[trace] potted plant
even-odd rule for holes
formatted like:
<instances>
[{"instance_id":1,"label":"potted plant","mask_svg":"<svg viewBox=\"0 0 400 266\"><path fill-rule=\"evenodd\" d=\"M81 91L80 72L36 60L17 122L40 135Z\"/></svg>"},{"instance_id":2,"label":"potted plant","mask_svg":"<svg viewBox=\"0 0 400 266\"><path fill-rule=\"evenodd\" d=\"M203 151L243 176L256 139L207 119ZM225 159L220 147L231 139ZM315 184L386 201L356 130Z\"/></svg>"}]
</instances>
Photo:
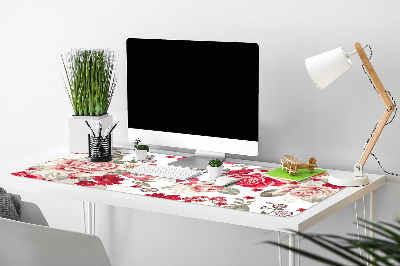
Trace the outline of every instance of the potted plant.
<instances>
[{"instance_id":1,"label":"potted plant","mask_svg":"<svg viewBox=\"0 0 400 266\"><path fill-rule=\"evenodd\" d=\"M213 159L208 162L207 170L210 178L216 178L222 175L223 168L223 164L221 160L217 159Z\"/></svg>"},{"instance_id":2,"label":"potted plant","mask_svg":"<svg viewBox=\"0 0 400 266\"><path fill-rule=\"evenodd\" d=\"M331 234L310 234L292 231L301 237L306 239L335 254L340 256L351 264L346 265L392 265L399 265L400 261L400 219L397 219L395 224L383 222L371 222L358 218L362 222L366 224L361 226L369 231L374 233L380 237L378 238L360 235L360 238L355 234L348 234L349 238ZM343 265L335 260L305 250L301 250L295 247L290 247L284 244L279 244L272 241L262 241L266 243L280 246L327 265ZM360 253L362 249L364 254ZM365 256L366 253L370 256Z\"/></svg>"},{"instance_id":3,"label":"potted plant","mask_svg":"<svg viewBox=\"0 0 400 266\"><path fill-rule=\"evenodd\" d=\"M136 159L139 160L146 160L147 154L147 153L149 150L149 146L147 145L139 145L141 139L137 138L134 143L134 147L136 151Z\"/></svg>"},{"instance_id":4,"label":"potted plant","mask_svg":"<svg viewBox=\"0 0 400 266\"><path fill-rule=\"evenodd\" d=\"M62 82L71 103L74 113L73 117L69 121L69 136L70 152L88 152L87 133L87 126L84 122L86 119L93 128L100 122L104 129L113 125L112 116L107 113L115 88L118 77L116 73L115 53L110 50L104 50L100 49L94 50L89 50L73 49L61 56L66 76L66 81L62 78Z\"/></svg>"}]
</instances>

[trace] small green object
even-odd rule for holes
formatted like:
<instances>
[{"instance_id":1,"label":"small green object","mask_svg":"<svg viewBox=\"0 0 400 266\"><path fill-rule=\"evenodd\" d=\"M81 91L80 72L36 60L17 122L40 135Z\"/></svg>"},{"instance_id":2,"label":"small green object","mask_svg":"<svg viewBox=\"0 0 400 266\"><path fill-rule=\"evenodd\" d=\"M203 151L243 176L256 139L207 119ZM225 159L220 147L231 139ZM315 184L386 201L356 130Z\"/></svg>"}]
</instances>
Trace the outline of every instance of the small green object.
<instances>
[{"instance_id":1,"label":"small green object","mask_svg":"<svg viewBox=\"0 0 400 266\"><path fill-rule=\"evenodd\" d=\"M218 159L214 159L212 160L211 160L208 162L208 166L209 165L212 167L218 167L222 165L222 161Z\"/></svg>"},{"instance_id":2,"label":"small green object","mask_svg":"<svg viewBox=\"0 0 400 266\"><path fill-rule=\"evenodd\" d=\"M296 169L301 173L297 173L292 176L284 170L283 170L280 168L273 170L266 173L265 174L272 177L276 177L288 179L295 181L300 181L307 178L321 173L326 172L326 170L318 169L314 169L314 172L312 173L308 170L310 169Z\"/></svg>"},{"instance_id":3,"label":"small green object","mask_svg":"<svg viewBox=\"0 0 400 266\"><path fill-rule=\"evenodd\" d=\"M140 140L141 139L137 138L134 143L134 146L136 150L144 150L149 151L149 146L147 145L139 145L140 141Z\"/></svg>"}]
</instances>

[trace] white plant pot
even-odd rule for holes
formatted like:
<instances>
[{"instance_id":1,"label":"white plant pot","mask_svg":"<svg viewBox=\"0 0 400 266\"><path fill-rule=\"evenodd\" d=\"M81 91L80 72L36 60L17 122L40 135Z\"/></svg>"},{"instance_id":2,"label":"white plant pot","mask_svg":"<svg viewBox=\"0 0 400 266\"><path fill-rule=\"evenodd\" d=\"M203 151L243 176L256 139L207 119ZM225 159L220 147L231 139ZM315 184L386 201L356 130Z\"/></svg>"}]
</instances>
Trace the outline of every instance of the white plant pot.
<instances>
[{"instance_id":1,"label":"white plant pot","mask_svg":"<svg viewBox=\"0 0 400 266\"><path fill-rule=\"evenodd\" d=\"M107 114L102 116L73 116L69 121L69 152L74 153L88 153L88 127L84 120L86 120L89 124L95 133L96 135L96 129L98 128L99 122L102 124L102 132L104 132L108 127L113 125L113 119L112 115ZM113 144L113 140L111 138L111 148Z\"/></svg>"},{"instance_id":2,"label":"white plant pot","mask_svg":"<svg viewBox=\"0 0 400 266\"><path fill-rule=\"evenodd\" d=\"M223 165L222 165L218 167L213 167L209 165L208 164L207 169L208 173L210 178L216 178L222 175L223 169Z\"/></svg>"},{"instance_id":3,"label":"white plant pot","mask_svg":"<svg viewBox=\"0 0 400 266\"><path fill-rule=\"evenodd\" d=\"M147 154L147 150L136 150L136 160L140 161L142 160L146 160Z\"/></svg>"}]
</instances>

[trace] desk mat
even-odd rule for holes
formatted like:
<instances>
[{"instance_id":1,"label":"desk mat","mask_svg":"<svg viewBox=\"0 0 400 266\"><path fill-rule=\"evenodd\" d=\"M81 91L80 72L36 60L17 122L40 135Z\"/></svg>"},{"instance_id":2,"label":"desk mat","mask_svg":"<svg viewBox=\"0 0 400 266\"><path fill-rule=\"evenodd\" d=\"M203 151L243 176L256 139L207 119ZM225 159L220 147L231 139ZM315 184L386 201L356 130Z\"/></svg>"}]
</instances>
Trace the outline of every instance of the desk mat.
<instances>
[{"instance_id":1,"label":"desk mat","mask_svg":"<svg viewBox=\"0 0 400 266\"><path fill-rule=\"evenodd\" d=\"M268 172L275 169L259 166L225 162L223 175L240 179L236 184L225 187L217 186L213 182L201 181L209 175L205 169L203 175L186 181L168 179L130 173L131 169L142 164L153 164L166 165L171 162L185 158L185 157L156 153L148 153L146 160L136 161L134 150L113 148L112 155L113 159L111 162L95 163L86 161L88 154L73 154L37 165L18 172L13 172L12 175L42 180L122 192L186 202L252 212L269 215L285 217L295 216L334 194L345 187L334 186L327 183L328 173L320 173L308 179L299 182L268 176Z\"/></svg>"}]
</instances>

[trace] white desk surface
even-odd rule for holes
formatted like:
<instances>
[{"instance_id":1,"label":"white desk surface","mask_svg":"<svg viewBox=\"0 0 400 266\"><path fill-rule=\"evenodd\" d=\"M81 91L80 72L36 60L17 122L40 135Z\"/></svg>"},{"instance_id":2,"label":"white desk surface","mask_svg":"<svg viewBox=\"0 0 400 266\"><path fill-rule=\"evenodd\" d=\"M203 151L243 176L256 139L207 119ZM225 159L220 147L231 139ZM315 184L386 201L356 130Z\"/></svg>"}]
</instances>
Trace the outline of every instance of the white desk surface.
<instances>
[{"instance_id":1,"label":"white desk surface","mask_svg":"<svg viewBox=\"0 0 400 266\"><path fill-rule=\"evenodd\" d=\"M49 182L23 177L10 175L11 173L23 170L29 167L68 155L68 146L6 161L0 163L0 186L7 190L15 190L84 201L142 210L219 222L278 231L286 231L285 229L297 231L303 231L314 225L360 198L382 186L385 182L385 175L380 175L368 174L370 184L362 187L348 187L326 199L307 210L293 217L281 217L266 215L243 211L215 207L144 196L98 189L74 185L65 184L54 182ZM245 163L270 167L278 167L278 164L265 163L232 159L227 158L227 162ZM175 155L181 155L185 156L189 154L151 150L151 152L158 152Z\"/></svg>"}]
</instances>

